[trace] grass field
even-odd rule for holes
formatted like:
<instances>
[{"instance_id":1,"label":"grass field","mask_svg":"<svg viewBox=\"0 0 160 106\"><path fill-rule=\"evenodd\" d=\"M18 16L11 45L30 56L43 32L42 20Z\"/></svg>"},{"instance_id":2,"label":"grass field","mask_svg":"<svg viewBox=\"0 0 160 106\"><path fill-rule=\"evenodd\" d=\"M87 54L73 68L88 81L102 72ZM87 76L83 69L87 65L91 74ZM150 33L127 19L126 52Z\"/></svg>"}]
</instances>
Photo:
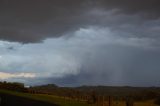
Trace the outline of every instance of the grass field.
<instances>
[{"instance_id":1,"label":"grass field","mask_svg":"<svg viewBox=\"0 0 160 106\"><path fill-rule=\"evenodd\" d=\"M5 90L0 90L0 93L6 94L13 95L17 96L31 99L45 102L50 103L57 104L61 106L90 106L88 104L84 102L80 102L73 100L68 99L64 99L64 98L51 95L38 94L34 94L24 93L16 92Z\"/></svg>"},{"instance_id":2,"label":"grass field","mask_svg":"<svg viewBox=\"0 0 160 106\"><path fill-rule=\"evenodd\" d=\"M134 103L134 106L160 106L155 104L154 105L154 100L151 100L147 101L143 101Z\"/></svg>"},{"instance_id":3,"label":"grass field","mask_svg":"<svg viewBox=\"0 0 160 106\"><path fill-rule=\"evenodd\" d=\"M62 106L100 106L98 105L90 105L84 102L80 102L75 100L67 99L65 99L61 97L51 95L41 94L34 94L24 93L16 92L5 90L0 90L0 94L3 94L1 93L6 94L13 95L17 96L31 99L45 102L55 104ZM146 101L134 102L134 106L159 106L154 104L154 100L148 100L150 101ZM125 101L114 101L112 105L113 106L126 106L125 103ZM107 104L104 106L108 106L107 103L108 105L107 101L105 104Z\"/></svg>"},{"instance_id":4,"label":"grass field","mask_svg":"<svg viewBox=\"0 0 160 106\"><path fill-rule=\"evenodd\" d=\"M135 101L134 106L159 106L153 103L155 102L152 100L148 100L150 101L146 101L136 102ZM114 106L125 106L125 102L121 102L123 101L115 103L114 102Z\"/></svg>"}]
</instances>

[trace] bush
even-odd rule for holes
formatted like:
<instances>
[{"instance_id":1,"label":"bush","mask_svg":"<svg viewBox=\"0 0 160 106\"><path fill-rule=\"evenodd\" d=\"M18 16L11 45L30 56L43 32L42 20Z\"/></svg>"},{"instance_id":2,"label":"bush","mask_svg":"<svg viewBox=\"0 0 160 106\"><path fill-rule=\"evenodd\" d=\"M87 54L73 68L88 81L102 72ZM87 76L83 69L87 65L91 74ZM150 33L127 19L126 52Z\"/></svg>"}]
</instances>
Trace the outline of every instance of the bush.
<instances>
[{"instance_id":1,"label":"bush","mask_svg":"<svg viewBox=\"0 0 160 106\"><path fill-rule=\"evenodd\" d=\"M157 97L156 101L155 99L155 104L160 105L160 95L159 97Z\"/></svg>"}]
</instances>

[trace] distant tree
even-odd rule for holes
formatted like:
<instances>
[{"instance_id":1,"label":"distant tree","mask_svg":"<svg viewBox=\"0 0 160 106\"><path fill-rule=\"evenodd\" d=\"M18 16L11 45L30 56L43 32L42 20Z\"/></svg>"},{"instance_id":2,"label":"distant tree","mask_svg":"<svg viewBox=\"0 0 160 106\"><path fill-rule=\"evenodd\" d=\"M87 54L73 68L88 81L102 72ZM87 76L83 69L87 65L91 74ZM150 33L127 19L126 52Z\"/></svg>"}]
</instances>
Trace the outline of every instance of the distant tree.
<instances>
[{"instance_id":1,"label":"distant tree","mask_svg":"<svg viewBox=\"0 0 160 106\"><path fill-rule=\"evenodd\" d=\"M26 88L25 88L23 83L19 83L17 82L11 83L4 81L5 82L1 82L0 85L0 89L12 90L17 91L23 92L26 91Z\"/></svg>"}]
</instances>

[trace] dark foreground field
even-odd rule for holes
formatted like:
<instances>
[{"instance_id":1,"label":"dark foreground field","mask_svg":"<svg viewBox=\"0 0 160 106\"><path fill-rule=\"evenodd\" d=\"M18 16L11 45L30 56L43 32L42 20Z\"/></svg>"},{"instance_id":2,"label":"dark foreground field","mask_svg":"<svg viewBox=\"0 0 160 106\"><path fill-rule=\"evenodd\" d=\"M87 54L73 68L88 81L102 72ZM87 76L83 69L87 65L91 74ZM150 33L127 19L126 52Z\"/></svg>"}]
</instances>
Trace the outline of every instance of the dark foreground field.
<instances>
[{"instance_id":1,"label":"dark foreground field","mask_svg":"<svg viewBox=\"0 0 160 106\"><path fill-rule=\"evenodd\" d=\"M58 105L46 103L47 102L38 101L30 99L29 99L22 97L15 96L6 94L0 94L0 99L1 97L0 101L0 103L1 101L0 106L58 106Z\"/></svg>"}]
</instances>

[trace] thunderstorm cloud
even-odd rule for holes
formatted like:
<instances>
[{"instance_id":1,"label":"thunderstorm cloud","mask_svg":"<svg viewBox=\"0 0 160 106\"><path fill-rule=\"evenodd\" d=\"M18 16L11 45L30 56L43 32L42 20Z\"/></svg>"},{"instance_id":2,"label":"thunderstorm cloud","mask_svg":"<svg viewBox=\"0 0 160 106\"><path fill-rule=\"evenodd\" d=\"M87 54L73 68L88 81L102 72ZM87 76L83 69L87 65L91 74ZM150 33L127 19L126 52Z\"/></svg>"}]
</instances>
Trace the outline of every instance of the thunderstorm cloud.
<instances>
[{"instance_id":1,"label":"thunderstorm cloud","mask_svg":"<svg viewBox=\"0 0 160 106\"><path fill-rule=\"evenodd\" d=\"M0 80L19 81L33 85L37 84L54 83L69 86L75 86L88 84L93 85L121 85L144 86L158 86L160 83L160 55L160 12L160 0L82 0L0 0Z\"/></svg>"}]
</instances>

